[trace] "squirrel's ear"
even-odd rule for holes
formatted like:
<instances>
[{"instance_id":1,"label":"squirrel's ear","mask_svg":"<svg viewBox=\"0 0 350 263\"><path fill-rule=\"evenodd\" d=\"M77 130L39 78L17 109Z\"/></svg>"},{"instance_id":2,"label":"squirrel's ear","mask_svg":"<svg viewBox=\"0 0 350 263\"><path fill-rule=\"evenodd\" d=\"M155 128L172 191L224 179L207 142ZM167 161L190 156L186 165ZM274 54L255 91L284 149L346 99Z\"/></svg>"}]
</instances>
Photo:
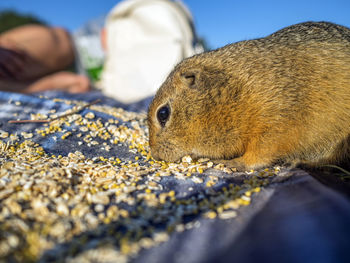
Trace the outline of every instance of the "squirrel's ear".
<instances>
[{"instance_id":1,"label":"squirrel's ear","mask_svg":"<svg viewBox=\"0 0 350 263\"><path fill-rule=\"evenodd\" d=\"M189 88L197 88L197 86L199 79L199 72L197 71L189 71L181 74L181 76Z\"/></svg>"}]
</instances>

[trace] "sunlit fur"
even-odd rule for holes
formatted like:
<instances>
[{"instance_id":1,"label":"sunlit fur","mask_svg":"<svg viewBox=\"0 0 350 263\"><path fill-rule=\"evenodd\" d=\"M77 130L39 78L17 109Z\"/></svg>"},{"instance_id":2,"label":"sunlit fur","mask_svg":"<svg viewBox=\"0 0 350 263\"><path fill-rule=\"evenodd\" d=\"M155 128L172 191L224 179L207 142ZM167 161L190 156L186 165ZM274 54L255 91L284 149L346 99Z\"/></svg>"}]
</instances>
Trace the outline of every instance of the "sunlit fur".
<instances>
[{"instance_id":1,"label":"sunlit fur","mask_svg":"<svg viewBox=\"0 0 350 263\"><path fill-rule=\"evenodd\" d=\"M305 163L313 165L328 163L337 163L348 158L349 154L350 134L350 29L326 22L315 23L308 22L285 28L265 38L239 42L219 49L194 56L179 63L160 88L149 108L148 119L151 151L154 158L169 161L176 161L185 155L230 160L226 163L245 169L257 168L271 165L277 162L292 163ZM167 103L171 109L171 116L163 128L156 119L157 110Z\"/></svg>"}]
</instances>

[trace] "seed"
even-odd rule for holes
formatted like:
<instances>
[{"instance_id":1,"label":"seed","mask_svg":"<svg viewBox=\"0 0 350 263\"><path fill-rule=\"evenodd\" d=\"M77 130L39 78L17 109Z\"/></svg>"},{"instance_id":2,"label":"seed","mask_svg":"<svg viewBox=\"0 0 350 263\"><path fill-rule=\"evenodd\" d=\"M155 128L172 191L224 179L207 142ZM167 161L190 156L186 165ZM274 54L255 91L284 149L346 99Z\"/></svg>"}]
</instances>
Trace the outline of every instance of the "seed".
<instances>
[{"instance_id":1,"label":"seed","mask_svg":"<svg viewBox=\"0 0 350 263\"><path fill-rule=\"evenodd\" d=\"M5 131L1 130L0 131L0 138L7 138L9 135L9 133Z\"/></svg>"},{"instance_id":2,"label":"seed","mask_svg":"<svg viewBox=\"0 0 350 263\"><path fill-rule=\"evenodd\" d=\"M85 118L90 119L94 119L95 118L95 114L92 112L88 112L85 116Z\"/></svg>"},{"instance_id":3,"label":"seed","mask_svg":"<svg viewBox=\"0 0 350 263\"><path fill-rule=\"evenodd\" d=\"M220 219L229 219L233 218L237 216L237 212L235 211L225 211L219 214L219 216Z\"/></svg>"},{"instance_id":4,"label":"seed","mask_svg":"<svg viewBox=\"0 0 350 263\"><path fill-rule=\"evenodd\" d=\"M18 246L19 244L19 239L18 237L14 235L11 235L7 237L8 244L12 247L14 248Z\"/></svg>"},{"instance_id":5,"label":"seed","mask_svg":"<svg viewBox=\"0 0 350 263\"><path fill-rule=\"evenodd\" d=\"M69 214L69 210L66 204L62 202L58 204L56 208L57 214L63 216L68 216Z\"/></svg>"},{"instance_id":6,"label":"seed","mask_svg":"<svg viewBox=\"0 0 350 263\"><path fill-rule=\"evenodd\" d=\"M210 211L206 213L205 212L204 217L211 219L217 218L215 217L217 216L216 212L212 211Z\"/></svg>"},{"instance_id":7,"label":"seed","mask_svg":"<svg viewBox=\"0 0 350 263\"><path fill-rule=\"evenodd\" d=\"M192 158L189 156L185 156L182 158L182 162L185 163L192 163Z\"/></svg>"},{"instance_id":8,"label":"seed","mask_svg":"<svg viewBox=\"0 0 350 263\"><path fill-rule=\"evenodd\" d=\"M25 138L23 139L28 139L33 137L33 133L31 133L21 132L21 135Z\"/></svg>"},{"instance_id":9,"label":"seed","mask_svg":"<svg viewBox=\"0 0 350 263\"><path fill-rule=\"evenodd\" d=\"M106 195L102 194L98 193L100 194L96 194L91 197L92 204L93 203L98 204L102 204L107 205L109 202L109 197Z\"/></svg>"}]
</instances>

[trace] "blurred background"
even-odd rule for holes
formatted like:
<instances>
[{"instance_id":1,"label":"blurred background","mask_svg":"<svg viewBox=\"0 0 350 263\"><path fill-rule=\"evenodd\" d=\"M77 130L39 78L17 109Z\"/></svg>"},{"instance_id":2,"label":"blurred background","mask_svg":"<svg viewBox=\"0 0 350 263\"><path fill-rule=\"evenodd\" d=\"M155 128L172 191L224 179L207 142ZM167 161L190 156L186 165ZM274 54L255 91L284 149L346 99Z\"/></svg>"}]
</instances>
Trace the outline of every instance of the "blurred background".
<instances>
[{"instance_id":1,"label":"blurred background","mask_svg":"<svg viewBox=\"0 0 350 263\"><path fill-rule=\"evenodd\" d=\"M329 21L350 27L350 0L322 0L264 1L254 0L246 1L224 0L212 1L184 0L183 2L188 6L193 15L197 32L200 37L206 42L208 48L213 49L237 41L265 36L285 26L305 21ZM113 6L120 2L115 0L103 0L99 1L89 0L29 0L0 0L0 12L2 12L10 10L33 17L50 25L63 26L73 33L82 28L90 21L90 28L94 23L97 25L103 23L104 17ZM7 23L1 18L0 25L0 30L4 29L10 21L7 17Z\"/></svg>"},{"instance_id":2,"label":"blurred background","mask_svg":"<svg viewBox=\"0 0 350 263\"><path fill-rule=\"evenodd\" d=\"M350 0L296 0L290 1L272 0L268 1L252 0L248 1L226 0L211 1L183 0L182 2L187 6L192 14L198 38L205 50L215 49L230 43L255 38L263 37L289 25L307 21L329 21L350 27ZM116 4L122 0L103 0L99 1L91 0L0 0L0 33L19 25L30 22L63 27L70 31L74 39L76 49L79 54L79 63L76 71L80 73L86 73L95 84L99 81L104 68L105 54L101 45L100 36L101 30L104 25L106 16Z\"/></svg>"}]
</instances>

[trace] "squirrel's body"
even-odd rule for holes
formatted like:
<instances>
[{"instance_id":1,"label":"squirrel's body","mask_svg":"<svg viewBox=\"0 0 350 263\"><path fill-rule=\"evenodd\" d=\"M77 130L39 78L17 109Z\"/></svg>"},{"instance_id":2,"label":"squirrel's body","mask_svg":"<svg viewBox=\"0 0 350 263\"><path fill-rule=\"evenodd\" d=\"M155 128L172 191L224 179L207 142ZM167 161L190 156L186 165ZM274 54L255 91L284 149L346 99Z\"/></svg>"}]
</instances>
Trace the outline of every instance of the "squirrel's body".
<instances>
[{"instance_id":1,"label":"squirrel's body","mask_svg":"<svg viewBox=\"0 0 350 263\"><path fill-rule=\"evenodd\" d=\"M173 162L185 155L228 160L231 165L244 169L260 168L277 162L292 163L305 163L313 165L332 164L346 160L350 153L350 29L326 22L315 23L309 22L288 27L264 38L235 43L216 50L194 56L181 62L169 76L157 93L149 109L150 145L153 157ZM168 107L169 115L164 122L162 114Z\"/></svg>"}]
</instances>

